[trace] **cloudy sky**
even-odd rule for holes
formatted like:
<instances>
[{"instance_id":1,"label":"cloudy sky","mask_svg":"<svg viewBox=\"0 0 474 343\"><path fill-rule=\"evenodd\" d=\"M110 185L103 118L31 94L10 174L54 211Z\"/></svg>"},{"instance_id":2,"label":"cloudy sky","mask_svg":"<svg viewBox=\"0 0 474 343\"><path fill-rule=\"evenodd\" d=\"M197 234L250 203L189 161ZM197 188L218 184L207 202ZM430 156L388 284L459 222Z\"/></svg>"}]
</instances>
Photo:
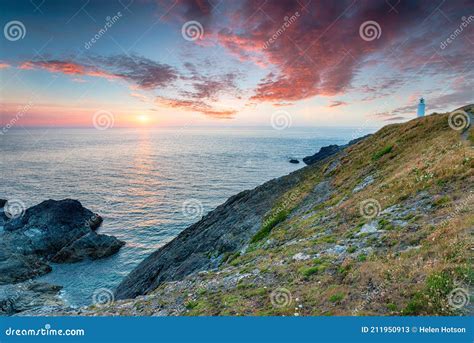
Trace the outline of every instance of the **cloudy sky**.
<instances>
[{"instance_id":1,"label":"cloudy sky","mask_svg":"<svg viewBox=\"0 0 474 343\"><path fill-rule=\"evenodd\" d=\"M312 1L256 0L243 1L215 0L176 1L118 0L103 1L1 0L0 16L3 34L0 38L0 123L27 126L92 126L93 115L99 111L111 113L117 126L267 125L275 113L289 115L293 126L378 126L415 118L417 101L422 95L427 101L427 112L446 111L474 101L474 0L433 1L383 0Z\"/></svg>"}]
</instances>

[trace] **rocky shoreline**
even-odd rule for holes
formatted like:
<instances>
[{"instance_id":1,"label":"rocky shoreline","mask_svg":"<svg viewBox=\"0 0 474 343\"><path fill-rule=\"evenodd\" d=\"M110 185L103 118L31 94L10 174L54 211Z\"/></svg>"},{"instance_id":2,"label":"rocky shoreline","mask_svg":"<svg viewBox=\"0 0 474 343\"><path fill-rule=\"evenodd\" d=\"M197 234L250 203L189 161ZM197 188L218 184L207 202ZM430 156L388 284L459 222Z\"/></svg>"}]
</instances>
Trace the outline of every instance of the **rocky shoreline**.
<instances>
[{"instance_id":1,"label":"rocky shoreline","mask_svg":"<svg viewBox=\"0 0 474 343\"><path fill-rule=\"evenodd\" d=\"M100 216L82 206L79 201L70 199L59 200L47 200L37 205L20 212L11 213L8 201L4 200L0 202L0 314L12 314L33 308L42 304L41 298L45 307L49 304L62 304L57 297L61 287L33 281L36 277L49 273L53 270L49 263L72 263L84 260L94 260L107 257L116 253L125 243L112 236L103 235L96 232L103 220Z\"/></svg>"},{"instance_id":2,"label":"rocky shoreline","mask_svg":"<svg viewBox=\"0 0 474 343\"><path fill-rule=\"evenodd\" d=\"M335 144L323 147L319 151L313 155L304 157L303 162L307 165L311 165L321 161L345 149L346 148L351 146L371 136L370 134L354 139L343 145L337 145Z\"/></svg>"}]
</instances>

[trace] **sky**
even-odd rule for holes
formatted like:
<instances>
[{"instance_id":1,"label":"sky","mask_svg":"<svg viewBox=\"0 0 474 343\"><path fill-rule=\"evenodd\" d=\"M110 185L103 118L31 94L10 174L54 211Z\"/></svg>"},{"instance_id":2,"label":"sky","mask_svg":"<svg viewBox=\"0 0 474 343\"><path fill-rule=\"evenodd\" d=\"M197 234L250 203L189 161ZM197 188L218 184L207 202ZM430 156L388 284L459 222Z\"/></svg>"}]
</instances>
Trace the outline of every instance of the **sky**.
<instances>
[{"instance_id":1,"label":"sky","mask_svg":"<svg viewBox=\"0 0 474 343\"><path fill-rule=\"evenodd\" d=\"M449 111L474 101L474 0L433 1L373 0L310 1L258 0L239 1L221 0L101 0L58 1L54 0L0 0L0 24L4 31L0 39L0 125L8 127L21 126L95 127L237 126L341 126L378 127L415 118L418 98L425 97L427 113Z\"/></svg>"}]
</instances>

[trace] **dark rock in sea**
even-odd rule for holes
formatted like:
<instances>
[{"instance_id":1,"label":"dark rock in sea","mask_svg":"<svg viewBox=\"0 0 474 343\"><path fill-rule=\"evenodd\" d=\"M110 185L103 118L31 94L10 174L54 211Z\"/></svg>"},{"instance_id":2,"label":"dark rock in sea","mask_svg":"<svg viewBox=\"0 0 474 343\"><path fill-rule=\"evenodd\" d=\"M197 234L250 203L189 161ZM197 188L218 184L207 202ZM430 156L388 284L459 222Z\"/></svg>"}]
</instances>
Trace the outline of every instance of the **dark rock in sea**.
<instances>
[{"instance_id":1,"label":"dark rock in sea","mask_svg":"<svg viewBox=\"0 0 474 343\"><path fill-rule=\"evenodd\" d=\"M311 156L308 156L303 158L303 162L308 165L310 165L320 161L338 152L344 148L344 146L334 145L331 145L323 147L317 153Z\"/></svg>"},{"instance_id":2,"label":"dark rock in sea","mask_svg":"<svg viewBox=\"0 0 474 343\"><path fill-rule=\"evenodd\" d=\"M100 216L83 207L79 201L70 199L60 200L61 201L47 200L26 210L23 215L9 220L4 223L4 231L0 233L0 284L14 283L24 281L36 276L51 272L51 267L46 263L55 259L65 262L77 261L87 258L95 259L105 257L117 252L124 243L113 237L97 234L93 231L99 227L102 221Z\"/></svg>"},{"instance_id":3,"label":"dark rock in sea","mask_svg":"<svg viewBox=\"0 0 474 343\"><path fill-rule=\"evenodd\" d=\"M370 134L351 140L348 144L342 145L336 145L336 144L323 147L318 152L313 155L304 157L303 162L308 165L311 165L318 162L323 160L330 156L331 156L344 149L359 142L368 137L372 135Z\"/></svg>"},{"instance_id":4,"label":"dark rock in sea","mask_svg":"<svg viewBox=\"0 0 474 343\"><path fill-rule=\"evenodd\" d=\"M86 235L73 242L73 243L61 249L51 260L52 262L61 263L71 263L80 261L86 259L90 259L94 260L110 256L116 253L125 243L112 236L100 235L94 232L91 232Z\"/></svg>"},{"instance_id":5,"label":"dark rock in sea","mask_svg":"<svg viewBox=\"0 0 474 343\"><path fill-rule=\"evenodd\" d=\"M50 272L53 269L45 262L36 255L26 255L12 253L5 259L3 261L0 255L0 284L5 284L14 283L36 277ZM4 245L0 245L4 252L9 252L9 248Z\"/></svg>"},{"instance_id":6,"label":"dark rock in sea","mask_svg":"<svg viewBox=\"0 0 474 343\"><path fill-rule=\"evenodd\" d=\"M49 200L45 201L37 205L27 209L23 215L17 218L12 219L5 224L5 233L11 235L22 242L21 246L16 247L24 254L33 254L48 258L54 256L58 251L91 231L90 221L95 219L96 215L89 210L83 207L79 201L70 199L66 199L61 201ZM11 244L16 244L13 240Z\"/></svg>"},{"instance_id":7,"label":"dark rock in sea","mask_svg":"<svg viewBox=\"0 0 474 343\"><path fill-rule=\"evenodd\" d=\"M6 204L8 201L4 199L0 199L0 232L4 231L3 230L3 226L9 218L6 216L4 208Z\"/></svg>"},{"instance_id":8,"label":"dark rock in sea","mask_svg":"<svg viewBox=\"0 0 474 343\"><path fill-rule=\"evenodd\" d=\"M36 282L28 281L20 284L0 286L0 315L14 315L14 314L38 308L54 307L65 306L63 300L59 297L59 293L62 287L60 286Z\"/></svg>"},{"instance_id":9,"label":"dark rock in sea","mask_svg":"<svg viewBox=\"0 0 474 343\"><path fill-rule=\"evenodd\" d=\"M289 162L293 164L299 164L300 163L299 160L295 159L290 159Z\"/></svg>"}]
</instances>

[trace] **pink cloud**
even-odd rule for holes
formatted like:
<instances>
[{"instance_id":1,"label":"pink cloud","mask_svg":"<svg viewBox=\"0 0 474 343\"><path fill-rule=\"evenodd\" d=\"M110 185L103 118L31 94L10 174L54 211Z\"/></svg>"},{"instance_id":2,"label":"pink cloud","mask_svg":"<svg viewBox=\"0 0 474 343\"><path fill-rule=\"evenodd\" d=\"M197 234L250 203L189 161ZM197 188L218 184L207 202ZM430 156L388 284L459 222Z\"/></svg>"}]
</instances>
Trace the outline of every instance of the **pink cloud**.
<instances>
[{"instance_id":1,"label":"pink cloud","mask_svg":"<svg viewBox=\"0 0 474 343\"><path fill-rule=\"evenodd\" d=\"M197 100L193 100L173 99L162 97L156 97L156 104L171 108L182 109L189 111L194 111L202 113L207 116L219 119L231 119L236 113L236 111L231 109L217 109L210 105L202 101Z\"/></svg>"}]
</instances>

